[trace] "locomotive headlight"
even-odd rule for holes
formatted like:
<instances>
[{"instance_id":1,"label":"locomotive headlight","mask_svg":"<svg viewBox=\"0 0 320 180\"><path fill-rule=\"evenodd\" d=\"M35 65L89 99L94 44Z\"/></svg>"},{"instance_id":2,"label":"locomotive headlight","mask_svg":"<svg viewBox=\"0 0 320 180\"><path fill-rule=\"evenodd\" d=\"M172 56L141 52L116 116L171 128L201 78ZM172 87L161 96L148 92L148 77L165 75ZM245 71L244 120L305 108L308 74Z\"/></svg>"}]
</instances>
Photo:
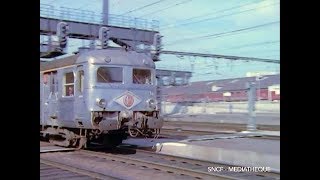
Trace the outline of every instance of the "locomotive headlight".
<instances>
[{"instance_id":1,"label":"locomotive headlight","mask_svg":"<svg viewBox=\"0 0 320 180\"><path fill-rule=\"evenodd\" d=\"M148 106L153 109L156 109L156 101L153 99L148 99L147 102Z\"/></svg>"},{"instance_id":2,"label":"locomotive headlight","mask_svg":"<svg viewBox=\"0 0 320 180\"><path fill-rule=\"evenodd\" d=\"M106 100L105 99L101 99L97 98L96 101L97 105L102 108L105 108L106 104Z\"/></svg>"}]
</instances>

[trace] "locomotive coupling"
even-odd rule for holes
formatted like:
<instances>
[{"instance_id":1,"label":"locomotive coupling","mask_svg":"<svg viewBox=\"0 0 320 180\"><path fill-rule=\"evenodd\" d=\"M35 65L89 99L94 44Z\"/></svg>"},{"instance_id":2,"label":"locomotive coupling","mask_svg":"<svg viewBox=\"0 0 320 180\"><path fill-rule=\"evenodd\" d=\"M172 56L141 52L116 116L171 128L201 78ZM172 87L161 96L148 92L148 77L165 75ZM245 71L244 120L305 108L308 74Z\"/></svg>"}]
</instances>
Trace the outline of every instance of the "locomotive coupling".
<instances>
[{"instance_id":1,"label":"locomotive coupling","mask_svg":"<svg viewBox=\"0 0 320 180\"><path fill-rule=\"evenodd\" d=\"M133 117L133 112L131 111L123 110L125 111L121 111L119 115L121 119L123 118L128 119Z\"/></svg>"}]
</instances>

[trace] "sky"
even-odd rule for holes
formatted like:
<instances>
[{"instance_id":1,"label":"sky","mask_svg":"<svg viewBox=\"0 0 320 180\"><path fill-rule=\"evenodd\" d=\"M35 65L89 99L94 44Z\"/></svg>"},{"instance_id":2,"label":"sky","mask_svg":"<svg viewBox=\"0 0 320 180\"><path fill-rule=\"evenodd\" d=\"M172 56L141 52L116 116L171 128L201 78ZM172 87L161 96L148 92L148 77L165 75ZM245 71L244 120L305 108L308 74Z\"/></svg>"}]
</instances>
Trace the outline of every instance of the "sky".
<instances>
[{"instance_id":1,"label":"sky","mask_svg":"<svg viewBox=\"0 0 320 180\"><path fill-rule=\"evenodd\" d=\"M280 4L279 0L173 0L109 0L109 14L114 15L120 15L143 19L149 22L156 20L159 24L159 31L162 36L163 49L173 51L182 51L198 53L206 53L271 59L280 60ZM222 59L167 55L160 55L161 62L156 62L157 69L180 70L193 71L193 76L190 81L212 80L241 77L245 77L248 72L275 72L280 73L280 64L266 63L251 61L237 61ZM40 0L41 4L51 5L58 9L62 7L72 8L98 14L102 12L102 4L103 0L77 0L76 2L71 0ZM76 41L70 40L68 50L71 53L77 50L79 46L86 46L90 43L81 40ZM40 36L40 42L45 39Z\"/></svg>"}]
</instances>

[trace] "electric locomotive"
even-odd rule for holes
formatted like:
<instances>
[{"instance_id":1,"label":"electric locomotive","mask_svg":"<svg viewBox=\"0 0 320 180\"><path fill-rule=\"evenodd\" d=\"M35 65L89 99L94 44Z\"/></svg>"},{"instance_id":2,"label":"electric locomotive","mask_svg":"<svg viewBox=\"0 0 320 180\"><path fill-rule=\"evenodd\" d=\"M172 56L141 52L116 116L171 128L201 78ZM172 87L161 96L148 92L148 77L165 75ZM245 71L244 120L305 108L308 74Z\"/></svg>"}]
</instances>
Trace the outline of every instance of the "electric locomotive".
<instances>
[{"instance_id":1,"label":"electric locomotive","mask_svg":"<svg viewBox=\"0 0 320 180\"><path fill-rule=\"evenodd\" d=\"M163 120L160 116L159 106L157 100L157 85L155 65L151 57L145 54L119 48L107 48L109 49L92 50L61 59L45 62L41 62L40 69L40 131L42 136L49 138L50 142L62 146L84 148L90 143L95 143L114 146L119 144L129 135L135 137L139 135L149 136L158 135L163 124Z\"/></svg>"}]
</instances>

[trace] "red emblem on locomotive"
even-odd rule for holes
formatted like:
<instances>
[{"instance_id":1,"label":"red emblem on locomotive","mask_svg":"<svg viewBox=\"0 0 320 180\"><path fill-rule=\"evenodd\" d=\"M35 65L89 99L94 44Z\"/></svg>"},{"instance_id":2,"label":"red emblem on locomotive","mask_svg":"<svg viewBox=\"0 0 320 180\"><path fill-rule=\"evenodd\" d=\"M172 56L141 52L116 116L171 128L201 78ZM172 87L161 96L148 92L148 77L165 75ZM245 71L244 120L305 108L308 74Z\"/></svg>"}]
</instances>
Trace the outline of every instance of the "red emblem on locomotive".
<instances>
[{"instance_id":1,"label":"red emblem on locomotive","mask_svg":"<svg viewBox=\"0 0 320 180\"><path fill-rule=\"evenodd\" d=\"M132 96L128 94L123 98L123 102L125 106L130 107L133 105L134 101L134 100L133 96Z\"/></svg>"}]
</instances>

